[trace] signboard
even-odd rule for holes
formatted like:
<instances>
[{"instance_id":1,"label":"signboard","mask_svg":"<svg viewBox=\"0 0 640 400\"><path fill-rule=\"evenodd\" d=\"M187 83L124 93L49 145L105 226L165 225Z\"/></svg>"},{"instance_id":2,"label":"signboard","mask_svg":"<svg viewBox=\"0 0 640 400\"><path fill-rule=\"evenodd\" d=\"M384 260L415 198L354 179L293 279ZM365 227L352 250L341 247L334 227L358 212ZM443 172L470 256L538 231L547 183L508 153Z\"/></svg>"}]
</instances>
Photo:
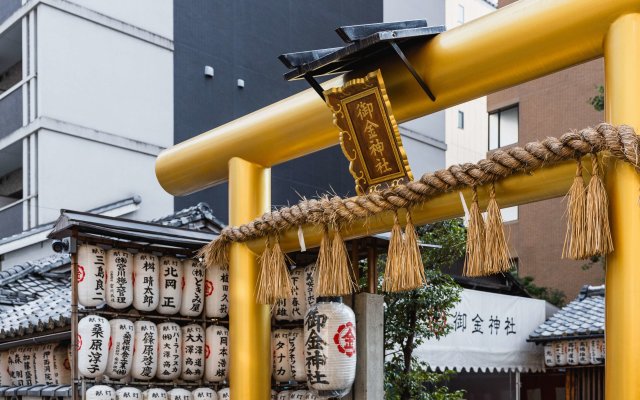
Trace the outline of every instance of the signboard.
<instances>
[{"instance_id":1,"label":"signboard","mask_svg":"<svg viewBox=\"0 0 640 400\"><path fill-rule=\"evenodd\" d=\"M449 322L451 329L450 333L439 340L434 339L426 341L416 349L415 354L419 360L427 362L433 369L484 372L495 371L541 371L543 367L543 347L525 341L530 333L545 321L545 301L497 294L465 289L461 295L461 300L450 315Z\"/></svg>"},{"instance_id":2,"label":"signboard","mask_svg":"<svg viewBox=\"0 0 640 400\"><path fill-rule=\"evenodd\" d=\"M348 81L343 87L330 89L324 92L327 103L334 115L334 123L341 131L340 141L342 149L350 164L349 169L355 180L357 194L361 195L406 183L413 179L395 119L393 115L380 70L368 74L365 78Z\"/></svg>"}]
</instances>

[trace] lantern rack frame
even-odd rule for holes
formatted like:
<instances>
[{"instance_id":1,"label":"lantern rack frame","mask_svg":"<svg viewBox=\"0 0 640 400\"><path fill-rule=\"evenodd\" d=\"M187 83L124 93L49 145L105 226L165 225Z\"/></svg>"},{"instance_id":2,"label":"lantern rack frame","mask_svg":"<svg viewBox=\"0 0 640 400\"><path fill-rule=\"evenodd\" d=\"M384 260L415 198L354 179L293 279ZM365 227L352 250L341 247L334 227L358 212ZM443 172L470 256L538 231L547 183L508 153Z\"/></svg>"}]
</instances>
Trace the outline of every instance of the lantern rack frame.
<instances>
[{"instance_id":1,"label":"lantern rack frame","mask_svg":"<svg viewBox=\"0 0 640 400\"><path fill-rule=\"evenodd\" d=\"M135 253L143 251L159 256L173 256L183 259L193 258L200 248L218 236L210 233L170 227L154 224L67 210L63 210L48 238L66 241L69 245L67 250L71 257L71 287L72 291L71 306L71 342L70 347L75 350L71 353L71 400L84 400L87 386L99 383L115 387L132 386L159 387L200 387L204 386L218 388L223 387L224 383L209 383L202 379L194 381L185 381L178 379L170 381L164 381L156 378L146 381L132 380L120 382L116 380L100 381L80 376L78 369L77 339L79 318L90 314L104 316L110 319L119 317L134 320L158 320L176 322L183 325L189 322L201 325L203 329L212 324L228 327L228 319L215 319L207 318L204 310L198 317L187 317L179 315L163 315L158 313L137 311L132 306L121 310L116 310L106 306L98 308L90 307L79 308L77 275L78 271L77 249L78 245L88 244L95 245L105 249L116 248Z\"/></svg>"}]
</instances>

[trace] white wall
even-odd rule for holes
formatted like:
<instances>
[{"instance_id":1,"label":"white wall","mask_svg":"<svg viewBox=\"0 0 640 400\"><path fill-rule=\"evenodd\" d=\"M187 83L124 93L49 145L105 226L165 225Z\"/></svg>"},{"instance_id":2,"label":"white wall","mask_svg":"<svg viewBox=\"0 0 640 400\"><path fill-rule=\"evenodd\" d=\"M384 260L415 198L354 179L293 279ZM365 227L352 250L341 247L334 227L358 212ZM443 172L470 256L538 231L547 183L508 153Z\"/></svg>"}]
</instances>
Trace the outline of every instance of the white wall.
<instances>
[{"instance_id":1,"label":"white wall","mask_svg":"<svg viewBox=\"0 0 640 400\"><path fill-rule=\"evenodd\" d=\"M39 162L38 167L39 224L56 220L61 208L83 211L138 195L142 197L140 209L128 217L140 220L148 220L171 213L173 209L173 198L161 188L155 177L155 157L67 135L45 130L41 130L38 134Z\"/></svg>"},{"instance_id":2,"label":"white wall","mask_svg":"<svg viewBox=\"0 0 640 400\"><path fill-rule=\"evenodd\" d=\"M429 26L440 25L445 25L445 2L453 0L383 0L383 16L384 22L389 22L420 19L427 19Z\"/></svg>"},{"instance_id":3,"label":"white wall","mask_svg":"<svg viewBox=\"0 0 640 400\"><path fill-rule=\"evenodd\" d=\"M40 115L45 116L164 147L172 146L173 138L173 55L172 51L47 6L39 6L38 11L38 106Z\"/></svg>"},{"instance_id":4,"label":"white wall","mask_svg":"<svg viewBox=\"0 0 640 400\"><path fill-rule=\"evenodd\" d=\"M173 0L69 0L75 3L92 10L149 31L169 39L173 39Z\"/></svg>"}]
</instances>

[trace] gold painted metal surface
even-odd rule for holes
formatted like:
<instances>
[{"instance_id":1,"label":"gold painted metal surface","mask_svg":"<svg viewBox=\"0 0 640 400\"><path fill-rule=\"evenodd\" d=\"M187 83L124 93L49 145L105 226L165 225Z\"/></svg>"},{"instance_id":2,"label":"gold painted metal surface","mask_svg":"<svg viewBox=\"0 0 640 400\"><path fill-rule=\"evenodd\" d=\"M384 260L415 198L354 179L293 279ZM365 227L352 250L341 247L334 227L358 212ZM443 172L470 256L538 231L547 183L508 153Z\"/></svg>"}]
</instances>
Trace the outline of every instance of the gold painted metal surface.
<instances>
[{"instance_id":1,"label":"gold painted metal surface","mask_svg":"<svg viewBox=\"0 0 640 400\"><path fill-rule=\"evenodd\" d=\"M640 399L640 380L637 375L640 370L640 290L639 246L640 242L640 208L638 202L640 191L640 178L630 165L614 161L609 163L607 174L607 186L610 202L610 213L614 250L607 258L605 303L606 309L606 320L605 399ZM606 102L605 106L606 120L614 124L628 124L635 127L640 127L640 24L640 14L631 14L620 18L612 24L605 42L605 74Z\"/></svg>"},{"instance_id":2,"label":"gold painted metal surface","mask_svg":"<svg viewBox=\"0 0 640 400\"><path fill-rule=\"evenodd\" d=\"M255 293L258 271L258 263L255 255L242 244L235 243L231 245L229 273L230 317L229 331L230 359L230 386L232 398L252 400L270 400L270 378L271 352L269 306L256 304ZM229 218L231 224L242 224L250 221L270 209L270 169L233 157L229 162Z\"/></svg>"},{"instance_id":3,"label":"gold painted metal surface","mask_svg":"<svg viewBox=\"0 0 640 400\"><path fill-rule=\"evenodd\" d=\"M490 14L443 33L426 44L403 50L437 97L435 102L430 101L397 57L390 57L368 67L368 71L354 72L353 77L361 76L377 68L381 68L395 116L399 123L425 115L598 57L603 54L603 41L610 24L624 14L640 11L640 0L521 0ZM309 89L163 151L156 162L156 175L164 189L173 195L185 195L225 181L228 175L227 161L234 156L268 167L338 144L339 138L330 111L313 90ZM325 88L341 85L343 81L341 77L327 83Z\"/></svg>"},{"instance_id":4,"label":"gold painted metal surface","mask_svg":"<svg viewBox=\"0 0 640 400\"><path fill-rule=\"evenodd\" d=\"M554 166L546 167L529 174L520 174L512 176L496 183L496 195L500 206L505 207L552 198L566 195L573 179L575 172L575 161L567 161ZM427 202L421 207L412 208L413 222L418 225L459 217L463 215L463 210L458 192L453 192L435 197ZM389 231L393 224L393 213L387 212L370 218L368 222L364 220L357 220L341 229L341 234L346 240ZM284 251L299 251L298 228L280 232L280 243ZM322 236L322 228L315 225L304 225L303 231L307 248L318 247ZM247 242L247 246L257 254L261 254L264 247L264 239ZM485 186L478 189L480 208L485 209L489 198ZM463 190L467 205L471 204L471 190ZM401 224L405 223L403 209L399 213ZM590 167L590 160L584 160L585 170Z\"/></svg>"}]
</instances>

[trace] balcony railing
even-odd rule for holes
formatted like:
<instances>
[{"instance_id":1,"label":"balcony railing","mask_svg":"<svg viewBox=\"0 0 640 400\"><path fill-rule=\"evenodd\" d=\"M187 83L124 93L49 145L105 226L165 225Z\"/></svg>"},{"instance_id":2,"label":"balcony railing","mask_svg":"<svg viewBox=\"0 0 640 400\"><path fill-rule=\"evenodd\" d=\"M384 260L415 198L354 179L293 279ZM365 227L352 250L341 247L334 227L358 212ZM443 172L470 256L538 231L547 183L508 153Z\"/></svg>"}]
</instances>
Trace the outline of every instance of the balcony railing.
<instances>
[{"instance_id":1,"label":"balcony railing","mask_svg":"<svg viewBox=\"0 0 640 400\"><path fill-rule=\"evenodd\" d=\"M19 233L23 232L23 200L19 201L0 208L0 239Z\"/></svg>"},{"instance_id":2,"label":"balcony railing","mask_svg":"<svg viewBox=\"0 0 640 400\"><path fill-rule=\"evenodd\" d=\"M0 95L0 139L8 135L18 129L22 127L22 122L23 118L22 111L23 107L21 83L17 84Z\"/></svg>"}]
</instances>

